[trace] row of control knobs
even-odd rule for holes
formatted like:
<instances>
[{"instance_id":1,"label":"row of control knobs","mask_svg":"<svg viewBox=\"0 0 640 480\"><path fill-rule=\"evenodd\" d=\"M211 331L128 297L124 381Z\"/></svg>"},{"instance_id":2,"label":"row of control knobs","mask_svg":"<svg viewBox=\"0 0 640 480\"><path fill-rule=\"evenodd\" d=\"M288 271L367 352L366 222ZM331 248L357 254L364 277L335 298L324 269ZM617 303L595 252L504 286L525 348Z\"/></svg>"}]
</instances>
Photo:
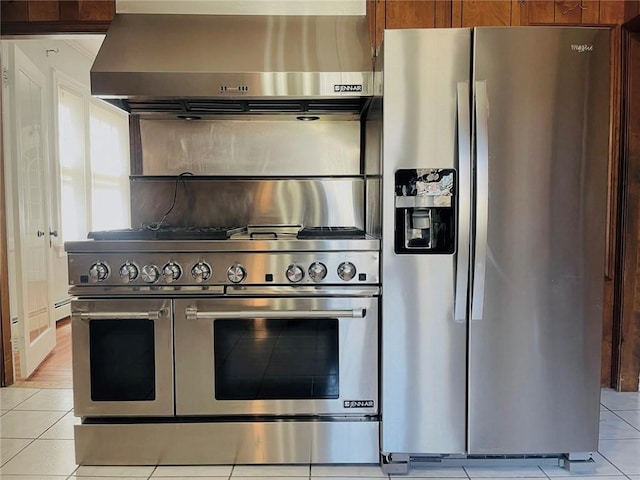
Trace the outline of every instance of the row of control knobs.
<instances>
[{"instance_id":1,"label":"row of control knobs","mask_svg":"<svg viewBox=\"0 0 640 480\"><path fill-rule=\"evenodd\" d=\"M165 283L172 283L181 278L183 271L179 264L172 262L167 263L161 269L155 265L149 264L143 266L141 271L135 263L127 261L119 268L119 275L123 283L130 283L139 277L147 284L155 284L162 278ZM89 273L89 279L92 284L104 281L110 276L110 270L107 264L99 261L90 266ZM211 277L212 270L210 265L205 262L201 261L191 267L191 276L195 282L202 283ZM227 277L231 283L240 283L245 279L247 274L244 266L240 264L235 264L227 269ZM327 274L327 266L320 262L313 262L308 269L308 275L315 282L323 281ZM285 274L288 280L293 283L298 283L305 278L305 270L303 266L296 264L292 264L287 267ZM356 266L350 262L342 262L337 269L337 275L344 281L351 281L356 275Z\"/></svg>"}]
</instances>

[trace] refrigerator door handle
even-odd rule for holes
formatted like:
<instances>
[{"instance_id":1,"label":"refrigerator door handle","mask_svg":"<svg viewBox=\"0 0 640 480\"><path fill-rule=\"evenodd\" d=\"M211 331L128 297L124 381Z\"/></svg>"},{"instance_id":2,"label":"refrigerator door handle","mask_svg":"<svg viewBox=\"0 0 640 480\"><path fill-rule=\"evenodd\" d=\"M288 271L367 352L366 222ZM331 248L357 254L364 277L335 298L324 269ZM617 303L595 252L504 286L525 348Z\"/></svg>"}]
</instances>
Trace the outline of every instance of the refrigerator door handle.
<instances>
[{"instance_id":1,"label":"refrigerator door handle","mask_svg":"<svg viewBox=\"0 0 640 480\"><path fill-rule=\"evenodd\" d=\"M489 177L488 173L489 163L488 126L489 108L486 81L476 81L475 85L476 155L476 170L475 233L474 270L471 311L471 320L478 321L483 319L487 252Z\"/></svg>"},{"instance_id":2,"label":"refrigerator door handle","mask_svg":"<svg viewBox=\"0 0 640 480\"><path fill-rule=\"evenodd\" d=\"M468 82L458 82L457 87L458 161L458 213L459 217L458 224L458 236L454 316L455 322L465 322L467 314L467 295L469 275L471 200L471 141L470 94Z\"/></svg>"}]
</instances>

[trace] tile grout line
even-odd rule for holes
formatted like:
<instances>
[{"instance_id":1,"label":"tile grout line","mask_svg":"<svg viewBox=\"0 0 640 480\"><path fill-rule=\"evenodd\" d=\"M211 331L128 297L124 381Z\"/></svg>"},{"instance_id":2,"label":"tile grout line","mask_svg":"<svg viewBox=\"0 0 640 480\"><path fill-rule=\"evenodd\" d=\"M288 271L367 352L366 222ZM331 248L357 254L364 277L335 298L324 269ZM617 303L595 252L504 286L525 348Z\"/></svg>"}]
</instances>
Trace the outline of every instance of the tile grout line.
<instances>
[{"instance_id":1,"label":"tile grout line","mask_svg":"<svg viewBox=\"0 0 640 480\"><path fill-rule=\"evenodd\" d=\"M36 439L32 439L28 438L23 440L32 440L28 443L6 461L0 464L0 468L4 467L6 464L14 458L25 449L34 442L35 442ZM5 439L9 439L11 438L7 438Z\"/></svg>"},{"instance_id":2,"label":"tile grout line","mask_svg":"<svg viewBox=\"0 0 640 480\"><path fill-rule=\"evenodd\" d=\"M630 423L625 419L624 418L619 416L616 412L639 411L637 410L619 410L615 411L611 410L611 414L612 412L614 415L625 423L633 428L640 433L640 428L635 427L635 426Z\"/></svg>"},{"instance_id":3,"label":"tile grout line","mask_svg":"<svg viewBox=\"0 0 640 480\"><path fill-rule=\"evenodd\" d=\"M614 463L603 454L605 453L600 452L598 446L598 451L596 452L609 463L614 469L618 471L620 475L625 476L627 475Z\"/></svg>"},{"instance_id":4,"label":"tile grout line","mask_svg":"<svg viewBox=\"0 0 640 480\"><path fill-rule=\"evenodd\" d=\"M15 405L11 408L5 410L8 412L13 410L17 407L32 397L41 391L43 389L38 389L38 390L29 396L24 399L20 401ZM0 387L3 388L9 388L7 387Z\"/></svg>"}]
</instances>

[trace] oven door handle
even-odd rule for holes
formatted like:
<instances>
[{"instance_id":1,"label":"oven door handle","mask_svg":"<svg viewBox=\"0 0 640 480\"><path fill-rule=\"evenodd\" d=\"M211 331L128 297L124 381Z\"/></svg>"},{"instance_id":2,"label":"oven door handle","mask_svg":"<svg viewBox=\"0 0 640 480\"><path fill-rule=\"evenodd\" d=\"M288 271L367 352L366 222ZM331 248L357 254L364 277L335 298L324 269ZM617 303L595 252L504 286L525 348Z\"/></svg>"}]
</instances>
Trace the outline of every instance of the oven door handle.
<instances>
[{"instance_id":1,"label":"oven door handle","mask_svg":"<svg viewBox=\"0 0 640 480\"><path fill-rule=\"evenodd\" d=\"M344 310L316 310L312 311L292 310L276 311L272 310L220 311L198 311L198 309L193 307L188 307L184 310L187 321L200 320L229 319L249 319L256 318L277 319L300 318L311 318L315 319L322 318L333 318L337 317L342 318L364 318L366 315L366 309L362 308L358 309Z\"/></svg>"},{"instance_id":2,"label":"oven door handle","mask_svg":"<svg viewBox=\"0 0 640 480\"><path fill-rule=\"evenodd\" d=\"M152 320L157 321L165 312L165 310L158 310L160 311L144 312L84 312L75 314L82 320Z\"/></svg>"}]
</instances>

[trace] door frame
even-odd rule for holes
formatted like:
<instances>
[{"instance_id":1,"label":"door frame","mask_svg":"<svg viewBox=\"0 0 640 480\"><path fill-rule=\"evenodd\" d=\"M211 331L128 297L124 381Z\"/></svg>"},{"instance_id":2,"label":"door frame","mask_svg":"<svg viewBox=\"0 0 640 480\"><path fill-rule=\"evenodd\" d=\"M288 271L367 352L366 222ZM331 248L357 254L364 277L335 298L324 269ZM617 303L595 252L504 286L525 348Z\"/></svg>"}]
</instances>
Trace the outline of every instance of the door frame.
<instances>
[{"instance_id":1,"label":"door frame","mask_svg":"<svg viewBox=\"0 0 640 480\"><path fill-rule=\"evenodd\" d=\"M622 101L621 106L620 157L618 204L618 229L615 288L612 333L611 386L618 391L638 391L640 370L640 325L636 318L640 312L636 305L640 300L640 296L637 292L640 281L640 236L638 232L640 225L640 210L637 206L639 198L640 183L636 179L640 173L640 143L632 141L631 124L640 125L640 121L636 119L639 114L632 104L640 102L640 57L633 64L632 57L632 45L636 45L635 49L640 49L640 15L622 26L622 46L623 62L621 74ZM632 134L638 136L640 129Z\"/></svg>"},{"instance_id":2,"label":"door frame","mask_svg":"<svg viewBox=\"0 0 640 480\"><path fill-rule=\"evenodd\" d=\"M6 219L6 210L4 180L4 167L5 161L3 128L0 128L0 337L0 387L8 386L14 383L13 360L13 353L11 343L11 325L10 318L8 278L8 257ZM4 85L0 89L0 115L2 111L4 98ZM4 66L2 59L2 55L0 53L0 66Z\"/></svg>"}]
</instances>

